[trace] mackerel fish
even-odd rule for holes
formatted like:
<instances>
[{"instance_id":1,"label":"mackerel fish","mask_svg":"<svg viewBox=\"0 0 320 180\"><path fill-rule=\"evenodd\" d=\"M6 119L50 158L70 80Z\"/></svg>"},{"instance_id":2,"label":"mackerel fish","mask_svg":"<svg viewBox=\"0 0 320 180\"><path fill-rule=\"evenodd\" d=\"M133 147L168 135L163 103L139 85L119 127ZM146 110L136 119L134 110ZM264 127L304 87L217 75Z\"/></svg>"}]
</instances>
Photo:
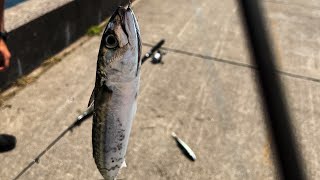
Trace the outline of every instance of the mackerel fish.
<instances>
[{"instance_id":1,"label":"mackerel fish","mask_svg":"<svg viewBox=\"0 0 320 180\"><path fill-rule=\"evenodd\" d=\"M94 106L92 136L93 156L98 169L105 180L115 180L120 170L125 164L125 157L129 140L130 133L137 106L137 97L139 88L141 60L140 61L141 50L140 32L136 18L131 8L119 7L111 17L103 33L98 55L95 86L88 106Z\"/></svg>"}]
</instances>

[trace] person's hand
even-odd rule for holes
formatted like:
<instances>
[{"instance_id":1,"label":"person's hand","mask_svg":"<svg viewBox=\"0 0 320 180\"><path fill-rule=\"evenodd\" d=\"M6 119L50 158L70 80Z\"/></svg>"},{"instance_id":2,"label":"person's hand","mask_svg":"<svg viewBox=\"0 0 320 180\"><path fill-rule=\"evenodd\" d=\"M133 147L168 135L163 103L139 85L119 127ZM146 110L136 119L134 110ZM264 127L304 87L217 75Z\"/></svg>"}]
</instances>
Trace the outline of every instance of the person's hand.
<instances>
[{"instance_id":1,"label":"person's hand","mask_svg":"<svg viewBox=\"0 0 320 180\"><path fill-rule=\"evenodd\" d=\"M4 40L0 38L0 53L2 56L2 58L0 58L0 71L4 71L5 69L9 67L10 63L11 53L10 53L6 44ZM1 62L2 61L4 62Z\"/></svg>"}]
</instances>

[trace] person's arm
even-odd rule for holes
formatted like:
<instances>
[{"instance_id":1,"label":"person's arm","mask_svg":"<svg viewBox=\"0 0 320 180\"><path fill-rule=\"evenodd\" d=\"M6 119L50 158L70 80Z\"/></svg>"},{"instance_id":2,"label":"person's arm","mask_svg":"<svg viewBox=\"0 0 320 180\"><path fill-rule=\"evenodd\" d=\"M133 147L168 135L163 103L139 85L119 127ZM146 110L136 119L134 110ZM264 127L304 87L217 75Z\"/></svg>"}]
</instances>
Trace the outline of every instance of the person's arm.
<instances>
[{"instance_id":1,"label":"person's arm","mask_svg":"<svg viewBox=\"0 0 320 180\"><path fill-rule=\"evenodd\" d=\"M8 49L5 41L1 38L0 39L0 53L2 56L2 58L0 58L0 61L4 61L2 62L0 62L0 71L4 71L5 69L9 67L11 55ZM4 26L4 0L0 0L0 31L3 32L5 31Z\"/></svg>"}]
</instances>

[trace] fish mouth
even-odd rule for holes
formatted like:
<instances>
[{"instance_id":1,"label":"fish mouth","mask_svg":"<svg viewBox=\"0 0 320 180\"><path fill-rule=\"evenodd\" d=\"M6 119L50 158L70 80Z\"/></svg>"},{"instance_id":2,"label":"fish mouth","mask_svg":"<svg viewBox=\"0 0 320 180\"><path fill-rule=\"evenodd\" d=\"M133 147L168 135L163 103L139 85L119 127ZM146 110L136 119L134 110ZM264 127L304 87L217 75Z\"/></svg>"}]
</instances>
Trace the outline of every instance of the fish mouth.
<instances>
[{"instance_id":1,"label":"fish mouth","mask_svg":"<svg viewBox=\"0 0 320 180\"><path fill-rule=\"evenodd\" d=\"M111 17L109 20L109 24L106 28L104 32L104 34L111 29L118 25L119 26L120 25L124 33L125 34L129 44L133 45L137 42L138 50L138 60L140 64L141 50L141 46L140 31L137 20L130 6L127 7L119 6L115 12Z\"/></svg>"},{"instance_id":2,"label":"fish mouth","mask_svg":"<svg viewBox=\"0 0 320 180\"><path fill-rule=\"evenodd\" d=\"M138 42L138 59L140 62L141 52L141 40L140 31L137 20L129 4L128 7L125 7L119 6L117 10L116 11L115 16L117 16L117 14L120 18L120 23L125 34L126 34L130 44L134 43L135 41Z\"/></svg>"},{"instance_id":3,"label":"fish mouth","mask_svg":"<svg viewBox=\"0 0 320 180\"><path fill-rule=\"evenodd\" d=\"M115 12L111 17L109 21L111 21L109 22L115 21L115 20L118 15L120 19L120 23L124 25L127 23L129 23L128 25L130 24L130 19L133 19L129 17L132 16L134 16L133 13L132 9L129 7L126 8L122 6L119 6ZM129 21L127 21L128 19Z\"/></svg>"},{"instance_id":4,"label":"fish mouth","mask_svg":"<svg viewBox=\"0 0 320 180\"><path fill-rule=\"evenodd\" d=\"M132 16L132 21L133 21L136 34L137 41L138 45L138 60L140 65L141 61L140 63L141 53L141 38L139 26L135 15L134 14L130 6L131 5L129 5L126 11L128 12L126 13L130 13L131 18Z\"/></svg>"}]
</instances>

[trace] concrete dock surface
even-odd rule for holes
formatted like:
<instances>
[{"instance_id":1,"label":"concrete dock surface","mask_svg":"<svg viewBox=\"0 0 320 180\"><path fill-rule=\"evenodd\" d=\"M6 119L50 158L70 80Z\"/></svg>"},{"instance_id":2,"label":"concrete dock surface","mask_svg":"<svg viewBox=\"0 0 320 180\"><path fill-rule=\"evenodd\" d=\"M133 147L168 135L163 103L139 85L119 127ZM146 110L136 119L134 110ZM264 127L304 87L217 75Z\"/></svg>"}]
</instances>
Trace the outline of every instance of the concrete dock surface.
<instances>
[{"instance_id":1,"label":"concrete dock surface","mask_svg":"<svg viewBox=\"0 0 320 180\"><path fill-rule=\"evenodd\" d=\"M143 43L154 44L162 38L166 39L165 47L179 51L167 50L163 65L154 65L148 62L143 65L137 115L133 124L126 160L128 167L123 170L120 179L138 180L145 179L157 180L168 179L196 179L200 180L223 179L279 179L265 124L260 97L256 85L256 72L252 67L236 1L201 0L151 1L141 0L133 7L139 22ZM4 103L0 108L1 117L0 132L16 135L17 147L12 151L0 154L0 179L5 180L13 179L35 159L59 134L65 130L86 107L94 84L97 55L101 36L95 36L88 39L42 75L34 82L30 84ZM303 157L308 178L316 180L320 178L320 147L319 143L320 91L320 2L315 0L265 0L263 2L270 31L278 59L279 71L285 90L296 134ZM75 179L103 179L97 169L92 156L91 134L92 120L89 119L61 139L35 163L20 176L20 180ZM198 159L194 162L189 161L180 151L171 136L172 130L193 149ZM145 52L151 47L143 46Z\"/></svg>"}]
</instances>

